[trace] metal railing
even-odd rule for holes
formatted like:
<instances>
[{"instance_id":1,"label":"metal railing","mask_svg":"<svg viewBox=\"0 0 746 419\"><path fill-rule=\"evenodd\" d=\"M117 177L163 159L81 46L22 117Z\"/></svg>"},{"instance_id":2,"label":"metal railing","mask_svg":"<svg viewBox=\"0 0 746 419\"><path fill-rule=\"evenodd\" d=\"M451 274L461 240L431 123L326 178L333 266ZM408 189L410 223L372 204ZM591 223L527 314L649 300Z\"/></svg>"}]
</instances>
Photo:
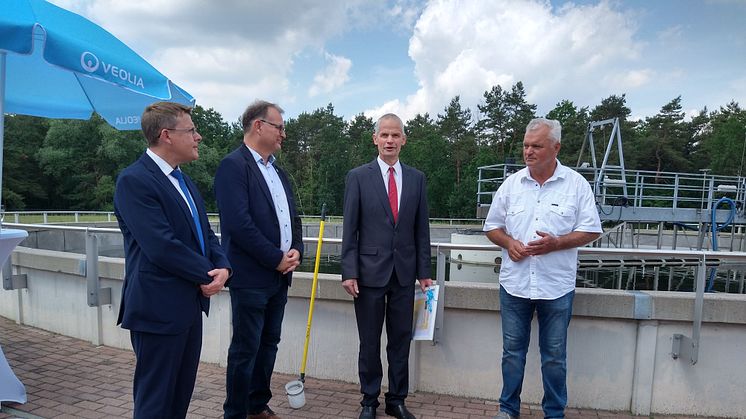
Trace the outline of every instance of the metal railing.
<instances>
[{"instance_id":1,"label":"metal railing","mask_svg":"<svg viewBox=\"0 0 746 419\"><path fill-rule=\"evenodd\" d=\"M43 211L8 211L4 213L4 221L16 224L43 224L69 222L117 222L114 212L108 211L63 211L45 210ZM476 218L430 218L430 223L438 225L483 225L484 220ZM340 223L344 220L342 216L334 216L326 215L327 223ZM302 215L301 219L314 221L320 219L320 215ZM216 213L208 213L208 218L212 220L217 220L220 214Z\"/></svg>"},{"instance_id":2,"label":"metal railing","mask_svg":"<svg viewBox=\"0 0 746 419\"><path fill-rule=\"evenodd\" d=\"M45 210L43 211L6 211L4 214L4 221L9 222L11 221L16 224L34 222L38 221L39 223L46 224L52 222L89 222L93 221L108 222L117 221L113 212L101 211L55 211Z\"/></svg>"},{"instance_id":3,"label":"metal railing","mask_svg":"<svg viewBox=\"0 0 746 419\"><path fill-rule=\"evenodd\" d=\"M680 334L673 334L672 358L677 359L682 357L688 359L692 365L697 363L705 293L705 277L708 266L714 262L719 263L728 262L736 264L746 264L746 252L728 252L681 250L604 248L584 247L578 250L582 259L617 260L622 264L644 264L646 260L663 260L684 261L688 265L696 266L697 270L693 319L691 337ZM120 229L87 227L28 224L4 223L3 227L26 229L43 229L85 232L86 238L85 274L87 283L87 302L90 307L99 307L112 304L110 288L101 288L98 273L98 247L97 234L120 234ZM452 250L491 251L500 251L500 247L493 245L439 243L435 242L430 244L436 255L436 283L441 286L439 300L445 301L446 266ZM442 335L444 304L438 304L435 330L434 345L438 343ZM303 242L309 244L318 244L318 237L304 237ZM323 240L325 244L342 244L342 239L331 238ZM653 312L649 311L634 318L650 318ZM11 281L4 281L4 288L8 290L7 285Z\"/></svg>"},{"instance_id":4,"label":"metal railing","mask_svg":"<svg viewBox=\"0 0 746 419\"><path fill-rule=\"evenodd\" d=\"M637 208L658 208L711 210L718 198L727 197L732 199L742 209L746 200L746 177L713 175L706 172L700 173L657 172L640 170L636 171L627 170L623 172L620 168L609 168L577 167L575 170L586 178L593 189L599 205L619 205ZM521 169L525 166L510 163L478 167L479 174L477 184L477 213L487 214L483 208L488 208L492 200L492 195L509 175Z\"/></svg>"}]
</instances>

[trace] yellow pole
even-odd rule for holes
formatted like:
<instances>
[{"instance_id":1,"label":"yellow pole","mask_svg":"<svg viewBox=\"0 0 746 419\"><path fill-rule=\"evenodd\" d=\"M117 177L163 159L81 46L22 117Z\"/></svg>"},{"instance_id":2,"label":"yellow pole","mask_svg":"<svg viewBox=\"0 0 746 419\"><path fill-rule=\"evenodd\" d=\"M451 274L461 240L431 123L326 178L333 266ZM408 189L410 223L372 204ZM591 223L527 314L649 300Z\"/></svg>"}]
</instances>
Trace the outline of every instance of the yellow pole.
<instances>
[{"instance_id":1,"label":"yellow pole","mask_svg":"<svg viewBox=\"0 0 746 419\"><path fill-rule=\"evenodd\" d=\"M323 237L326 212L326 204L323 204L321 214L315 261L310 300L305 340L301 367L300 376L300 381L304 382L310 336L313 314L317 285Z\"/></svg>"}]
</instances>

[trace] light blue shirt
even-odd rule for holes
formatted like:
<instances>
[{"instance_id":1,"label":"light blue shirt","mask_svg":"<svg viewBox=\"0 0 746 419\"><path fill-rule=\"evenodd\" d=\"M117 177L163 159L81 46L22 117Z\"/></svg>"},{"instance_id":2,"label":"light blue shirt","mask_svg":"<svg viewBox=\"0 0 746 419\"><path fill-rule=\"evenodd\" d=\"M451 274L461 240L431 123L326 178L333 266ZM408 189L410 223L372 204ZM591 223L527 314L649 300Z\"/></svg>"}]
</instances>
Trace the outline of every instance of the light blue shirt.
<instances>
[{"instance_id":1,"label":"light blue shirt","mask_svg":"<svg viewBox=\"0 0 746 419\"><path fill-rule=\"evenodd\" d=\"M280 229L280 248L284 253L290 250L292 242L291 223L289 206L286 193L278 172L273 164L275 160L274 156L270 156L266 164L260 155L254 150L247 146L265 180L271 195Z\"/></svg>"}]
</instances>

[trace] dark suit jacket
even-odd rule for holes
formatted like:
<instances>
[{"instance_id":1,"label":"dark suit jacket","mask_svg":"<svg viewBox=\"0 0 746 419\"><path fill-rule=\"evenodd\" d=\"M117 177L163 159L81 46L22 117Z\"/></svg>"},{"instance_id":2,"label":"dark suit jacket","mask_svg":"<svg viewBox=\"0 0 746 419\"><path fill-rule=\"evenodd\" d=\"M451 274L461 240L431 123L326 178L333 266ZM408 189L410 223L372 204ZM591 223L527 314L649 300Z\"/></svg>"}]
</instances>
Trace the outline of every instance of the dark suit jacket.
<instances>
[{"instance_id":1,"label":"dark suit jacket","mask_svg":"<svg viewBox=\"0 0 746 419\"><path fill-rule=\"evenodd\" d=\"M233 265L234 273L227 285L232 288L264 288L272 285L283 279L291 283L292 272L284 276L276 270L284 255L280 247L280 229L273 201L265 180L248 148L242 143L237 149L227 155L220 163L214 181L216 198L220 213L222 242L227 255ZM302 230L301 220L297 212L292 188L284 171L275 166L284 187L290 211L292 238L291 248L296 249L303 255Z\"/></svg>"},{"instance_id":2,"label":"dark suit jacket","mask_svg":"<svg viewBox=\"0 0 746 419\"><path fill-rule=\"evenodd\" d=\"M386 285L395 269L399 282L403 286L412 284L415 279L431 278L430 259L430 240L426 184L424 174L417 170L402 163L402 194L400 200L398 222L394 223L386 189L377 160L375 160L350 171L347 175L344 202L344 213L342 259L342 279L358 279L359 285L371 287L382 287Z\"/></svg>"},{"instance_id":3,"label":"dark suit jacket","mask_svg":"<svg viewBox=\"0 0 746 419\"><path fill-rule=\"evenodd\" d=\"M211 283L212 279L206 272L216 268L231 268L229 263L216 237L211 230L203 201L196 187L188 176L184 176L200 217L206 255L202 255L192 216L187 204L167 177L147 154L143 154L137 161L122 171L118 177L114 198L115 212L123 235L126 264L126 270L118 321L124 328L136 331L161 334L177 334L185 330L193 323L195 310L209 311L209 299L202 295L199 285Z\"/></svg>"}]
</instances>

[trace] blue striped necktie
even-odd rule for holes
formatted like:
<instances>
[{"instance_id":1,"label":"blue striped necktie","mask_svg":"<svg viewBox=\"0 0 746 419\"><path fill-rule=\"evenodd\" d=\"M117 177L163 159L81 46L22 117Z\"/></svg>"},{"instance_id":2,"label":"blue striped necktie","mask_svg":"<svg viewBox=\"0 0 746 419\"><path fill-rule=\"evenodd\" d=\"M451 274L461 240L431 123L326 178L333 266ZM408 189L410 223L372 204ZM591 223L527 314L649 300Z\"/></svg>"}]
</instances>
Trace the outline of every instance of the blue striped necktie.
<instances>
[{"instance_id":1,"label":"blue striped necktie","mask_svg":"<svg viewBox=\"0 0 746 419\"><path fill-rule=\"evenodd\" d=\"M203 255L205 254L204 241L202 233L201 224L197 210L194 202L190 194L181 171L176 169L171 172L171 175L177 179L180 187L186 198L189 206L191 210L193 220L196 227L197 232L197 236L199 240L201 250Z\"/></svg>"}]
</instances>

